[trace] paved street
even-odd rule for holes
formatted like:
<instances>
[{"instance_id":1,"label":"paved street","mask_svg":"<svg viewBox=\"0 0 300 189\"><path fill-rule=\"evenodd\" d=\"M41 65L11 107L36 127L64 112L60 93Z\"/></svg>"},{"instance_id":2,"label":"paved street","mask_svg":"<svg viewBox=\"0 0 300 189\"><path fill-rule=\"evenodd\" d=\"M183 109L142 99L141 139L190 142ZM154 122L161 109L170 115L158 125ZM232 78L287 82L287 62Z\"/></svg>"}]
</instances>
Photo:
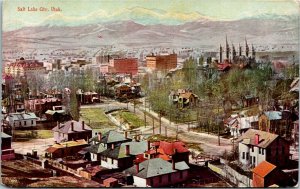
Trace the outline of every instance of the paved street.
<instances>
[{"instance_id":1,"label":"paved street","mask_svg":"<svg viewBox=\"0 0 300 189\"><path fill-rule=\"evenodd\" d=\"M165 136L165 127L167 127L167 136L176 137L176 131L178 125L178 139L179 139L187 143L193 143L200 144L205 154L210 155L221 155L225 150L230 151L232 148L232 144L229 139L220 138L221 144L222 145L218 146L218 136L206 134L207 133L200 133L188 131L188 124L176 124L173 122L171 122L167 119L163 117L162 122L161 134ZM154 133L159 135L159 117L155 112L151 111L147 108L146 110L148 113L146 118L147 122L151 122L145 127L141 127L141 131L143 135L149 135L153 134L153 129L152 124L153 118L148 115L151 114L154 118L155 126ZM122 108L127 108L127 103L122 103L117 101L111 100L104 100L104 103L99 104L95 105L85 105L80 108L104 108L102 109L109 108L117 107ZM140 103L135 109L135 114L140 117L140 119L144 120L144 113L145 107ZM134 107L132 103L128 103L128 110L134 113Z\"/></svg>"}]
</instances>

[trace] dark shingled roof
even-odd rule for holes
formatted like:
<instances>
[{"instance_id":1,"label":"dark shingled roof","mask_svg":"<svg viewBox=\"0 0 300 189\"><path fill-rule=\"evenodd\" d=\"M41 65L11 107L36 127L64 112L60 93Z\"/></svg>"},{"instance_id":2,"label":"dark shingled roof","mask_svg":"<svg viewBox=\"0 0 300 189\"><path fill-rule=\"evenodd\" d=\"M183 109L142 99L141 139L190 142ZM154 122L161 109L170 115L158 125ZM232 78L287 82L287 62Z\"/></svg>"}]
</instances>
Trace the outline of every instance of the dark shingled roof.
<instances>
[{"instance_id":1,"label":"dark shingled roof","mask_svg":"<svg viewBox=\"0 0 300 189\"><path fill-rule=\"evenodd\" d=\"M103 144L99 143L100 144L95 144L85 148L83 149L91 153L98 154L106 150L106 149Z\"/></svg>"},{"instance_id":2,"label":"dark shingled roof","mask_svg":"<svg viewBox=\"0 0 300 189\"><path fill-rule=\"evenodd\" d=\"M101 141L98 140L98 136L93 137L90 141L90 142L93 141L107 144L110 143L124 142L128 142L132 140L132 139L127 138L126 139L124 135L120 133L113 130L111 130L107 132L102 135L101 140Z\"/></svg>"},{"instance_id":3,"label":"dark shingled roof","mask_svg":"<svg viewBox=\"0 0 300 189\"><path fill-rule=\"evenodd\" d=\"M146 160L139 164L139 172L137 173L136 169L136 165L133 166L129 168L124 171L126 173L128 173L141 178L148 178L157 176L162 175L169 174L175 172L179 170L185 170L189 169L189 166L183 161L175 163L175 170L172 169L172 163L171 163L160 158L156 158L152 159Z\"/></svg>"},{"instance_id":4,"label":"dark shingled roof","mask_svg":"<svg viewBox=\"0 0 300 189\"><path fill-rule=\"evenodd\" d=\"M237 141L247 145L251 145L263 148L267 148L279 135L270 133L268 132L252 129L249 129L240 137L239 137ZM258 145L256 145L254 140L257 133L259 135L259 139L260 141Z\"/></svg>"},{"instance_id":5,"label":"dark shingled roof","mask_svg":"<svg viewBox=\"0 0 300 189\"><path fill-rule=\"evenodd\" d=\"M73 120L71 121L69 121L63 124L59 124L59 127L57 126L52 129L52 131L56 131L62 133L68 134L69 133L80 132L92 130L88 125L84 124L84 131L82 128L82 122L78 122ZM72 121L74 125L74 131L72 131L71 125Z\"/></svg>"},{"instance_id":6,"label":"dark shingled roof","mask_svg":"<svg viewBox=\"0 0 300 189\"><path fill-rule=\"evenodd\" d=\"M148 146L148 142L146 141L142 141L138 142L134 141L133 142L129 142L123 143L113 149L108 149L102 152L101 155L102 156L111 157L109 158L119 159L123 158L128 157L131 155L136 155L144 153L147 150ZM128 145L130 146L129 151L129 155L126 155L126 145Z\"/></svg>"}]
</instances>

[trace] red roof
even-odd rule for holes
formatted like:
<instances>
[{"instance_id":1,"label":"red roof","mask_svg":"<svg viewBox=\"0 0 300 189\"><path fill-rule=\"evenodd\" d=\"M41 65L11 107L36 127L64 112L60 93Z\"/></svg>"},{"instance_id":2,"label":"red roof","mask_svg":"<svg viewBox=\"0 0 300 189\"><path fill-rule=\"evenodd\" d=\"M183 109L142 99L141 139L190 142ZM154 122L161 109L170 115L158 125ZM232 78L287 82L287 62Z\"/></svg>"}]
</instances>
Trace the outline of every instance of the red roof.
<instances>
[{"instance_id":1,"label":"red roof","mask_svg":"<svg viewBox=\"0 0 300 189\"><path fill-rule=\"evenodd\" d=\"M160 141L160 143L159 148L163 150L165 154L170 155L171 155L175 154L175 150L178 153L182 153L189 152L189 151L186 147L184 143L180 141L173 142L171 143L164 141Z\"/></svg>"},{"instance_id":2,"label":"red roof","mask_svg":"<svg viewBox=\"0 0 300 189\"><path fill-rule=\"evenodd\" d=\"M252 172L260 176L260 177L264 177L263 178L273 171L276 167L276 166L266 161L264 161L262 162L253 169Z\"/></svg>"}]
</instances>

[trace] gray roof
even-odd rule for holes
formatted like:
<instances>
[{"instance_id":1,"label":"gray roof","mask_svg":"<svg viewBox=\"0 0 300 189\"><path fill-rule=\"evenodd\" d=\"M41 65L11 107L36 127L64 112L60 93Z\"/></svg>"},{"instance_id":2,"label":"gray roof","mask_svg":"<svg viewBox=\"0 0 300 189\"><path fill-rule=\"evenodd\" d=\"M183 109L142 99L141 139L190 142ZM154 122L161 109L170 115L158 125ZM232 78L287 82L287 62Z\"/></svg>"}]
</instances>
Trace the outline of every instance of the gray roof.
<instances>
[{"instance_id":1,"label":"gray roof","mask_svg":"<svg viewBox=\"0 0 300 189\"><path fill-rule=\"evenodd\" d=\"M263 113L268 117L269 120L281 120L282 118L282 113L279 111L267 111Z\"/></svg>"},{"instance_id":2,"label":"gray roof","mask_svg":"<svg viewBox=\"0 0 300 189\"><path fill-rule=\"evenodd\" d=\"M88 125L84 124L84 131L82 128L82 122L78 122L73 120L71 121L69 121L63 124L58 124L60 125L55 127L51 130L54 131L56 131L61 133L65 133L65 134L77 132L90 131L92 130ZM74 126L74 130L72 132L72 128L71 124L73 121Z\"/></svg>"},{"instance_id":3,"label":"gray roof","mask_svg":"<svg viewBox=\"0 0 300 189\"><path fill-rule=\"evenodd\" d=\"M10 115L9 113L9 118L14 121L24 120L33 119L37 119L37 115L36 117L35 113L11 113Z\"/></svg>"},{"instance_id":4,"label":"gray roof","mask_svg":"<svg viewBox=\"0 0 300 189\"><path fill-rule=\"evenodd\" d=\"M133 166L129 168L124 171L126 173L128 173L141 178L148 178L157 176L162 175L169 174L175 172L176 172L179 170L185 170L189 169L189 166L183 161L175 163L175 170L172 169L172 163L169 162L160 158L156 158L152 159L146 160L139 164L139 172L137 173L136 169L136 165Z\"/></svg>"},{"instance_id":5,"label":"gray roof","mask_svg":"<svg viewBox=\"0 0 300 189\"><path fill-rule=\"evenodd\" d=\"M111 130L107 132L102 135L101 140L101 141L98 140L98 136L93 137L91 140L92 141L94 141L107 144L108 143L126 142L133 140L128 138L127 137L126 139L124 135L113 130Z\"/></svg>"},{"instance_id":6,"label":"gray roof","mask_svg":"<svg viewBox=\"0 0 300 189\"><path fill-rule=\"evenodd\" d=\"M273 141L279 137L279 135L270 133L269 132L261 131L262 130L249 129L240 137L239 137L237 141L247 145L255 146L263 148L267 148ZM260 140L259 144L256 145L255 142L255 135L258 134L259 136L259 140Z\"/></svg>"},{"instance_id":7,"label":"gray roof","mask_svg":"<svg viewBox=\"0 0 300 189\"><path fill-rule=\"evenodd\" d=\"M1 138L11 138L11 136L3 132L0 132Z\"/></svg>"},{"instance_id":8,"label":"gray roof","mask_svg":"<svg viewBox=\"0 0 300 189\"><path fill-rule=\"evenodd\" d=\"M136 141L132 141L134 142L129 142L123 143L113 149L108 149L102 152L101 155L103 156L110 157L115 159L119 159L131 156L132 155L136 156L134 155L142 154L146 151L148 150L148 142L146 141L142 141L138 142ZM129 155L126 155L126 145L129 145Z\"/></svg>"},{"instance_id":9,"label":"gray roof","mask_svg":"<svg viewBox=\"0 0 300 189\"><path fill-rule=\"evenodd\" d=\"M85 148L86 151L96 154L98 154L106 150L106 149L103 144L99 143L100 144L95 144Z\"/></svg>"}]
</instances>

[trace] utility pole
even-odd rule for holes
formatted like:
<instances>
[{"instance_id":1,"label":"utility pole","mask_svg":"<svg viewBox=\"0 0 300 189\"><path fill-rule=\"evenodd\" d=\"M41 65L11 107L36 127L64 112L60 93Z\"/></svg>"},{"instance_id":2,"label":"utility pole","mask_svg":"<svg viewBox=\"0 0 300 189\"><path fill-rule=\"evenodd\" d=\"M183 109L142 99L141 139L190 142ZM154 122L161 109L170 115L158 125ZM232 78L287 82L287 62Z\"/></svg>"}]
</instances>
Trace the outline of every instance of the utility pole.
<instances>
[{"instance_id":1,"label":"utility pole","mask_svg":"<svg viewBox=\"0 0 300 189\"><path fill-rule=\"evenodd\" d=\"M153 136L155 132L154 129L154 117L152 117L153 125L152 130L153 128Z\"/></svg>"}]
</instances>

